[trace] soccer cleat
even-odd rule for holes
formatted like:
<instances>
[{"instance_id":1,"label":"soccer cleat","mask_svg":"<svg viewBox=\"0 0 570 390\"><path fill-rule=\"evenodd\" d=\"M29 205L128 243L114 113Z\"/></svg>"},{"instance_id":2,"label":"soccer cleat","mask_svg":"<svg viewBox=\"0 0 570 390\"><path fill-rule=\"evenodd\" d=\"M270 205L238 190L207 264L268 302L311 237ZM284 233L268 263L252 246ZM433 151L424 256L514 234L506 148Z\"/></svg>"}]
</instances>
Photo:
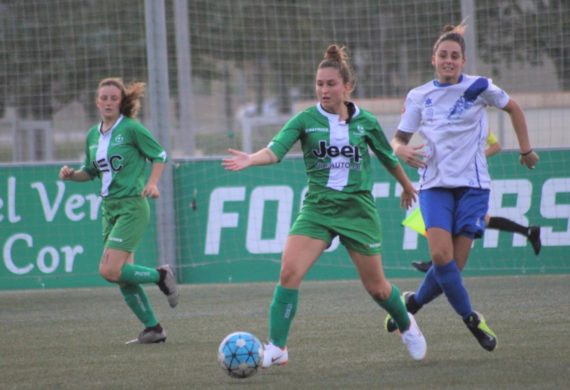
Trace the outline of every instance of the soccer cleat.
<instances>
[{"instance_id":1,"label":"soccer cleat","mask_svg":"<svg viewBox=\"0 0 570 390\"><path fill-rule=\"evenodd\" d=\"M157 268L160 274L160 279L157 284L162 292L166 295L170 306L172 308L176 307L178 303L179 297L176 281L173 271L169 265L163 265Z\"/></svg>"},{"instance_id":2,"label":"soccer cleat","mask_svg":"<svg viewBox=\"0 0 570 390\"><path fill-rule=\"evenodd\" d=\"M385 319L384 324L385 330L390 333L391 333L397 330L398 328L395 320L388 314Z\"/></svg>"},{"instance_id":3,"label":"soccer cleat","mask_svg":"<svg viewBox=\"0 0 570 390\"><path fill-rule=\"evenodd\" d=\"M533 248L535 255L539 255L542 246L541 242L540 231L541 230L540 226L530 226L529 228L528 235L527 237L531 244Z\"/></svg>"},{"instance_id":4,"label":"soccer cleat","mask_svg":"<svg viewBox=\"0 0 570 390\"><path fill-rule=\"evenodd\" d=\"M432 262L430 261L414 261L410 264L419 271L425 273L429 270L432 265Z\"/></svg>"},{"instance_id":5,"label":"soccer cleat","mask_svg":"<svg viewBox=\"0 0 570 390\"><path fill-rule=\"evenodd\" d=\"M415 292L405 291L401 297L406 306L407 311L412 314L416 314L421 307L416 303L414 298ZM398 328L396 321L388 314L385 320L384 325L387 332L391 333L399 329Z\"/></svg>"},{"instance_id":6,"label":"soccer cleat","mask_svg":"<svg viewBox=\"0 0 570 390\"><path fill-rule=\"evenodd\" d=\"M263 357L262 368L268 368L273 365L282 366L288 364L288 352L286 347L283 349L277 346L270 342L264 345L264 352Z\"/></svg>"},{"instance_id":7,"label":"soccer cleat","mask_svg":"<svg viewBox=\"0 0 570 390\"><path fill-rule=\"evenodd\" d=\"M410 355L414 360L421 360L425 357L427 350L427 346L425 338L422 333L417 324L413 315L409 313L410 323L409 329L401 334L402 343L403 342L407 348Z\"/></svg>"},{"instance_id":8,"label":"soccer cleat","mask_svg":"<svg viewBox=\"0 0 570 390\"><path fill-rule=\"evenodd\" d=\"M159 325L147 328L146 328L139 334L137 338L126 342L126 344L149 344L165 342L167 337L164 329Z\"/></svg>"},{"instance_id":9,"label":"soccer cleat","mask_svg":"<svg viewBox=\"0 0 570 390\"><path fill-rule=\"evenodd\" d=\"M483 316L477 312L472 312L464 321L468 328L475 337L479 343L484 349L488 351L492 351L496 348L497 344L497 337L495 333L489 328Z\"/></svg>"}]
</instances>

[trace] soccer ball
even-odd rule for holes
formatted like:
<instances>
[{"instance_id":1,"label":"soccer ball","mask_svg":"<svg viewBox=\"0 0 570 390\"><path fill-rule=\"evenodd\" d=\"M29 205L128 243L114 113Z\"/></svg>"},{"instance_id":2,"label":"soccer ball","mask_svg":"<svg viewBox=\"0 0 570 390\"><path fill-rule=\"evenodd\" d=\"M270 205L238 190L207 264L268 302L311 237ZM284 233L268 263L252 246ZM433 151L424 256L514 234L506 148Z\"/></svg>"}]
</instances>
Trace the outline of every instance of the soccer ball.
<instances>
[{"instance_id":1,"label":"soccer ball","mask_svg":"<svg viewBox=\"0 0 570 390\"><path fill-rule=\"evenodd\" d=\"M263 346L257 337L250 333L242 331L238 331L230 334L223 339L218 349L218 361L223 370L230 376L236 378L246 378L255 374L262 363L263 355Z\"/></svg>"}]
</instances>

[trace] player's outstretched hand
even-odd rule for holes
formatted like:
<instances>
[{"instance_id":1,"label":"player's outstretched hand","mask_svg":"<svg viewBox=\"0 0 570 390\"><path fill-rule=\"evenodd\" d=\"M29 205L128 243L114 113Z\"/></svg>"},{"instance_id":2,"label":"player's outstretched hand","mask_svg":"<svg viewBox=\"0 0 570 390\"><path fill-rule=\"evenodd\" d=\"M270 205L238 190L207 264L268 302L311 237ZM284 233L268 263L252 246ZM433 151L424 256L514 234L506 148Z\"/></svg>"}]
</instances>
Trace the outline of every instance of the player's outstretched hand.
<instances>
[{"instance_id":1,"label":"player's outstretched hand","mask_svg":"<svg viewBox=\"0 0 570 390\"><path fill-rule=\"evenodd\" d=\"M233 171L237 171L245 169L251 165L250 155L247 153L229 148L228 152L234 156L229 158L224 158L222 161L222 165L226 170Z\"/></svg>"},{"instance_id":2,"label":"player's outstretched hand","mask_svg":"<svg viewBox=\"0 0 570 390\"><path fill-rule=\"evenodd\" d=\"M530 169L534 169L539 160L539 157L537 153L533 151L529 151L531 153L521 154L519 158L520 164L525 166Z\"/></svg>"}]
</instances>

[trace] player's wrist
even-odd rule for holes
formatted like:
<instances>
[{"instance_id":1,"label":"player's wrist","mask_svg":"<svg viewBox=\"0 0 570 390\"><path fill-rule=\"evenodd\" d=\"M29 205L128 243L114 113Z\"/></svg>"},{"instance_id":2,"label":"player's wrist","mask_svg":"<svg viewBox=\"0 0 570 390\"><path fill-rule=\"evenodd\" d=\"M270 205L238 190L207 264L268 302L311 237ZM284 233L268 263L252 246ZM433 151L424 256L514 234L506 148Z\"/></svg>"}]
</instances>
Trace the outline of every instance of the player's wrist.
<instances>
[{"instance_id":1,"label":"player's wrist","mask_svg":"<svg viewBox=\"0 0 570 390\"><path fill-rule=\"evenodd\" d=\"M533 154L533 150L531 147L528 151L524 152L520 152L520 156L524 157L530 155L532 152Z\"/></svg>"}]
</instances>

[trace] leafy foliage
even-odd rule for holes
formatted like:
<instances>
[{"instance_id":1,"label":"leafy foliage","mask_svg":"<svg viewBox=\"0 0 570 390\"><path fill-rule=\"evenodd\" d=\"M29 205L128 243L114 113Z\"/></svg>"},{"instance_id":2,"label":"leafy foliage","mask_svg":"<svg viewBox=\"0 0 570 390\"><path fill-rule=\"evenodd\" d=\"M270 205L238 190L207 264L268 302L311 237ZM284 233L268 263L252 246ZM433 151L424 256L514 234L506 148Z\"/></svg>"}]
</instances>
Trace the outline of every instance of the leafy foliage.
<instances>
[{"instance_id":1,"label":"leafy foliage","mask_svg":"<svg viewBox=\"0 0 570 390\"><path fill-rule=\"evenodd\" d=\"M250 85L260 105L266 94L278 95L280 111L287 111L290 106L291 90L295 89L301 98L312 97L314 72L327 45L333 42L344 44L350 49L360 82L355 92L358 97L397 96L431 76L431 48L443 25L461 21L460 2L453 0L391 0L354 2L348 6L345 2L285 0L270 2L255 0L188 0L193 77L208 86L212 81L228 79L227 66L253 71L255 79ZM30 1L0 0L0 82L3 87L0 97L0 113L7 104L18 107L23 118L48 118L63 105L74 100L82 101L93 116L93 88L102 77L121 76L127 81L147 78L144 1L135 0L86 0ZM494 64L494 76L506 66L522 63L537 65L552 60L562 89L570 90L570 2L561 0L481 0L476 2L479 55L483 61ZM169 40L171 82L174 94L176 88L173 11L171 2L166 2Z\"/></svg>"}]
</instances>

